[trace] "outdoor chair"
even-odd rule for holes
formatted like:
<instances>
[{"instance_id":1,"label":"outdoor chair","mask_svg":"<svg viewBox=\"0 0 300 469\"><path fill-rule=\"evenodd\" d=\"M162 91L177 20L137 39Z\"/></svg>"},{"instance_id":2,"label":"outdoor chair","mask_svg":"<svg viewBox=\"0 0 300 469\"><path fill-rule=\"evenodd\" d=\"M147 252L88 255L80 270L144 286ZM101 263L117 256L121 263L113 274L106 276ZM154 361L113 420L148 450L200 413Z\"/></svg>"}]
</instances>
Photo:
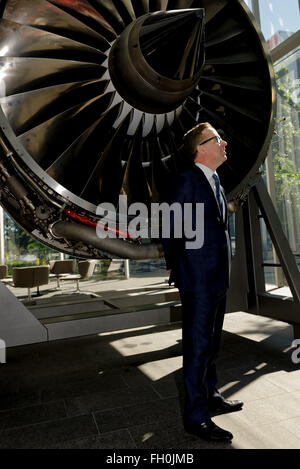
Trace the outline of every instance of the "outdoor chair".
<instances>
[{"instance_id":1,"label":"outdoor chair","mask_svg":"<svg viewBox=\"0 0 300 469\"><path fill-rule=\"evenodd\" d=\"M7 277L8 269L6 265L0 265L0 278L1 280Z\"/></svg>"},{"instance_id":2,"label":"outdoor chair","mask_svg":"<svg viewBox=\"0 0 300 469\"><path fill-rule=\"evenodd\" d=\"M75 259L68 259L66 260L54 260L50 261L50 278L52 277L56 277L57 281L57 289L60 290L61 288L60 281L62 278L69 279L70 275L71 275L75 274L76 268L76 263Z\"/></svg>"},{"instance_id":3,"label":"outdoor chair","mask_svg":"<svg viewBox=\"0 0 300 469\"><path fill-rule=\"evenodd\" d=\"M80 281L83 280L87 280L92 277L92 276L94 272L97 261L98 260L84 260L86 261L82 261L78 262L78 274L70 275L67 276L62 278L63 281L68 280L75 280L76 282L76 288L75 292L83 293L84 294L88 294L88 295L97 297L99 296L95 293L91 292L85 292L81 290L80 289Z\"/></svg>"},{"instance_id":4,"label":"outdoor chair","mask_svg":"<svg viewBox=\"0 0 300 469\"><path fill-rule=\"evenodd\" d=\"M29 267L17 267L13 268L13 281L14 287L21 287L28 288L28 296L27 300L30 301L31 299L31 288L37 287L37 294L39 294L39 286L49 284L49 266L31 266Z\"/></svg>"},{"instance_id":5,"label":"outdoor chair","mask_svg":"<svg viewBox=\"0 0 300 469\"><path fill-rule=\"evenodd\" d=\"M8 269L7 265L0 265L0 281L5 284L12 284L13 279L12 276L8 276Z\"/></svg>"}]
</instances>

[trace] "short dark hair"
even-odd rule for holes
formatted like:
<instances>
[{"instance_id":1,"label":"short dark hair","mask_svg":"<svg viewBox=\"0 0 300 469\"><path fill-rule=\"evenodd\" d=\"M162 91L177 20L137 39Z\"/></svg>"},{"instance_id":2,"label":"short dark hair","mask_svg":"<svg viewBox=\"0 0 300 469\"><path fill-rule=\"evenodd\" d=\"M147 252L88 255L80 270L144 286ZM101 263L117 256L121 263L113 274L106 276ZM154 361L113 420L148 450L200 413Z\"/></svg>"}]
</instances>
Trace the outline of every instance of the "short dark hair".
<instances>
[{"instance_id":1,"label":"short dark hair","mask_svg":"<svg viewBox=\"0 0 300 469\"><path fill-rule=\"evenodd\" d=\"M196 146L197 145L199 141L199 137L206 128L214 127L208 122L204 122L198 124L187 132L183 137L184 141L184 152L187 158L192 162L194 162L195 158Z\"/></svg>"}]
</instances>

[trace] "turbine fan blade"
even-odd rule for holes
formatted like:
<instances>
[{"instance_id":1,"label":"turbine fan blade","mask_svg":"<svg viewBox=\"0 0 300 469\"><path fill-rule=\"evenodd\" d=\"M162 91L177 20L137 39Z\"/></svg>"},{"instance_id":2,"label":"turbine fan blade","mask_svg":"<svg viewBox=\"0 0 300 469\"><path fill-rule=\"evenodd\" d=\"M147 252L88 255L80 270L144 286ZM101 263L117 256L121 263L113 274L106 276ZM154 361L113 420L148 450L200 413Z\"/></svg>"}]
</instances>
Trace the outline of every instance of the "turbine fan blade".
<instances>
[{"instance_id":1,"label":"turbine fan blade","mask_svg":"<svg viewBox=\"0 0 300 469\"><path fill-rule=\"evenodd\" d=\"M113 1L94 0L90 0L90 2L93 6L105 19L111 26L118 35L123 31L126 26L126 24L123 19L117 7L115 6Z\"/></svg>"},{"instance_id":2,"label":"turbine fan blade","mask_svg":"<svg viewBox=\"0 0 300 469\"><path fill-rule=\"evenodd\" d=\"M3 19L0 24L0 43L4 41L9 43L9 46L1 48L1 56L24 57L52 58L87 62L91 62L97 64L102 64L106 58L105 54L99 50L87 45L78 42L73 39L68 38L46 31L35 28L31 26L19 24L8 20Z\"/></svg>"},{"instance_id":3,"label":"turbine fan blade","mask_svg":"<svg viewBox=\"0 0 300 469\"><path fill-rule=\"evenodd\" d=\"M73 82L75 73L77 81L90 80L95 80L101 78L105 72L105 68L96 64L66 60L54 59L30 58L31 57L22 58L2 57L0 64L0 71L5 87L5 95L9 96L13 94L28 92L33 90L40 89L58 84ZM23 81L20 80L20 75L23 75Z\"/></svg>"},{"instance_id":4,"label":"turbine fan blade","mask_svg":"<svg viewBox=\"0 0 300 469\"><path fill-rule=\"evenodd\" d=\"M168 0L149 0L149 12L154 12L164 10L166 10L168 2Z\"/></svg>"},{"instance_id":5,"label":"turbine fan blade","mask_svg":"<svg viewBox=\"0 0 300 469\"><path fill-rule=\"evenodd\" d=\"M139 124L133 139L129 148L129 155L124 175L121 193L127 195L128 205L137 202L141 202L149 206L151 201L149 188L144 169L142 165L141 156L142 140L143 118Z\"/></svg>"},{"instance_id":6,"label":"turbine fan blade","mask_svg":"<svg viewBox=\"0 0 300 469\"><path fill-rule=\"evenodd\" d=\"M163 13L156 13L145 20L140 33L140 47L145 58L154 70L164 76L174 79L182 80L186 78L191 78L198 72L202 65L204 59L203 50L203 12L200 8L190 10L180 10Z\"/></svg>"},{"instance_id":7,"label":"turbine fan blade","mask_svg":"<svg viewBox=\"0 0 300 469\"><path fill-rule=\"evenodd\" d=\"M131 111L121 123L118 127L104 150L87 183L81 194L81 196L97 205L102 202L108 202L112 203L116 206L117 204L122 185L123 175L123 169L121 161L122 155L121 149L124 142L124 138L128 129L130 123L132 119L133 111Z\"/></svg>"},{"instance_id":8,"label":"turbine fan blade","mask_svg":"<svg viewBox=\"0 0 300 469\"><path fill-rule=\"evenodd\" d=\"M28 152L40 165L43 169L47 169L58 157L74 140L79 134L97 120L98 116L105 112L111 103L113 98L113 93L108 93L99 97L94 98L83 105L78 105L57 115L49 120L30 130L18 137L19 142L26 148Z\"/></svg>"},{"instance_id":9,"label":"turbine fan blade","mask_svg":"<svg viewBox=\"0 0 300 469\"><path fill-rule=\"evenodd\" d=\"M173 10L190 8L194 7L195 0L169 0L167 5L167 9L169 10ZM195 5L195 7L202 7L202 5Z\"/></svg>"},{"instance_id":10,"label":"turbine fan blade","mask_svg":"<svg viewBox=\"0 0 300 469\"><path fill-rule=\"evenodd\" d=\"M104 51L110 46L106 39L96 31L63 10L45 0L30 0L30 6L27 0L18 0L16 1L8 1L6 4L3 17L16 23L27 25L63 36L91 46Z\"/></svg>"},{"instance_id":11,"label":"turbine fan blade","mask_svg":"<svg viewBox=\"0 0 300 469\"><path fill-rule=\"evenodd\" d=\"M135 13L137 19L139 16L143 16L145 14L149 12L149 0L132 0L132 3Z\"/></svg>"},{"instance_id":12,"label":"turbine fan blade","mask_svg":"<svg viewBox=\"0 0 300 469\"><path fill-rule=\"evenodd\" d=\"M112 127L122 108L122 104L118 104L105 113L94 123L78 137L74 141L57 159L47 170L48 174L62 185L73 192L81 192L84 188L90 177L91 173L98 162L102 153L113 133ZM98 138L101 134L101 139Z\"/></svg>"},{"instance_id":13,"label":"turbine fan blade","mask_svg":"<svg viewBox=\"0 0 300 469\"><path fill-rule=\"evenodd\" d=\"M73 1L72 3L68 0L47 0L51 3L59 7L96 31L108 41L116 40L116 33L107 21L92 6L85 1L79 0Z\"/></svg>"},{"instance_id":14,"label":"turbine fan blade","mask_svg":"<svg viewBox=\"0 0 300 469\"><path fill-rule=\"evenodd\" d=\"M151 184L152 202L162 202L167 199L171 181L171 177L172 173L167 167L163 161L164 153L160 146L157 133L156 127L154 124L151 133L148 140L149 142L149 154L152 155L151 174Z\"/></svg>"},{"instance_id":15,"label":"turbine fan blade","mask_svg":"<svg viewBox=\"0 0 300 469\"><path fill-rule=\"evenodd\" d=\"M103 94L108 84L108 80L100 80L71 83L51 86L29 92L20 93L3 98L0 98L0 104L10 124L17 135L24 133L77 104L82 103L98 95L99 96ZM26 108L26 113L23 112Z\"/></svg>"}]
</instances>

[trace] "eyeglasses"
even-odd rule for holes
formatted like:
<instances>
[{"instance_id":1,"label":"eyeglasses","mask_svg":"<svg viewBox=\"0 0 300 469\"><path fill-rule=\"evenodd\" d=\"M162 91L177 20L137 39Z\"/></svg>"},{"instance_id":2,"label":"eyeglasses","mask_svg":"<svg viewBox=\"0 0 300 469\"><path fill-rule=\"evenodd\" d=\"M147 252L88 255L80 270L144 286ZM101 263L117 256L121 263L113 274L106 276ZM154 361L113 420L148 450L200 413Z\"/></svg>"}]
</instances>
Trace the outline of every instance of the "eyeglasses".
<instances>
[{"instance_id":1,"label":"eyeglasses","mask_svg":"<svg viewBox=\"0 0 300 469\"><path fill-rule=\"evenodd\" d=\"M216 136L214 136L206 140L201 143L199 143L199 145L203 145L214 139L216 139L219 146L222 140L222 138L218 135Z\"/></svg>"}]
</instances>

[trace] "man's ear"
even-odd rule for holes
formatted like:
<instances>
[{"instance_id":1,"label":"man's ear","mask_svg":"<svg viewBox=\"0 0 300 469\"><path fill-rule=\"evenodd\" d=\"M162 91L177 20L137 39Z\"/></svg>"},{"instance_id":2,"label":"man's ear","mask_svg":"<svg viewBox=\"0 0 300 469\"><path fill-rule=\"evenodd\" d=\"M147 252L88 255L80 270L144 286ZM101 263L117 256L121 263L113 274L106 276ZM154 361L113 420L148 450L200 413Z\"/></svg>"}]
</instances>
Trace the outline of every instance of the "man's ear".
<instances>
[{"instance_id":1,"label":"man's ear","mask_svg":"<svg viewBox=\"0 0 300 469\"><path fill-rule=\"evenodd\" d=\"M198 145L197 148L197 153L195 157L195 158L194 162L197 158L198 160L200 156L201 159L203 155L203 149L202 147ZM199 160L198 162L200 162Z\"/></svg>"}]
</instances>

